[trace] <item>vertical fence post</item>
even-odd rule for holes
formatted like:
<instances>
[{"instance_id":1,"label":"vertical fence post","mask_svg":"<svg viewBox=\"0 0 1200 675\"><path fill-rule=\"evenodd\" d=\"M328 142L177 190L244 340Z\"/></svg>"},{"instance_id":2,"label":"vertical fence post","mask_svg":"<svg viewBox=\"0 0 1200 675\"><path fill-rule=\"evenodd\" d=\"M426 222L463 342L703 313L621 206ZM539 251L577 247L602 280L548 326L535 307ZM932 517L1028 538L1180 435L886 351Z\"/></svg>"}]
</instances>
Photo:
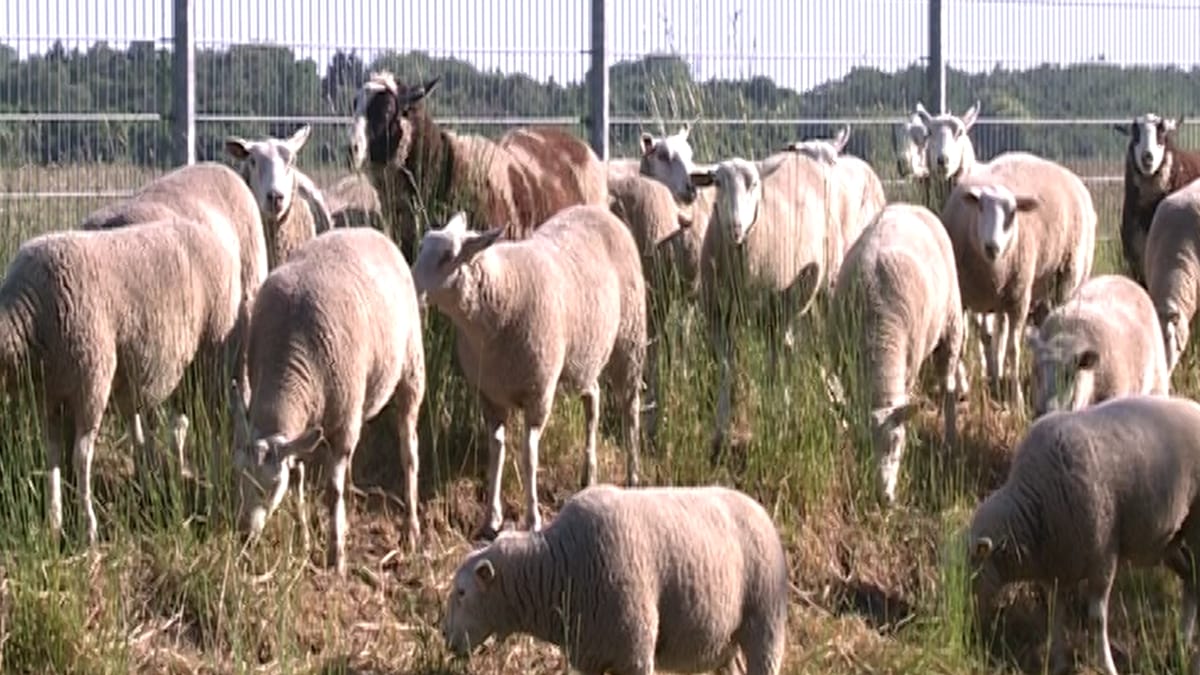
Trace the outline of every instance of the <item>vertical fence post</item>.
<instances>
[{"instance_id":1,"label":"vertical fence post","mask_svg":"<svg viewBox=\"0 0 1200 675\"><path fill-rule=\"evenodd\" d=\"M606 24L606 12L608 0L591 0L591 62L588 87L589 125L589 143L601 160L608 160L609 130L609 100L610 94L608 65L607 60L608 50Z\"/></svg>"},{"instance_id":2,"label":"vertical fence post","mask_svg":"<svg viewBox=\"0 0 1200 675\"><path fill-rule=\"evenodd\" d=\"M926 99L933 108L934 115L946 112L946 71L945 64L946 30L947 26L945 9L942 0L929 0L928 34L929 42L928 47L929 57L927 67Z\"/></svg>"},{"instance_id":3,"label":"vertical fence post","mask_svg":"<svg viewBox=\"0 0 1200 675\"><path fill-rule=\"evenodd\" d=\"M196 160L195 92L196 83L194 63L194 45L192 19L193 0L173 0L174 9L172 111L171 122L172 158L176 165L193 164Z\"/></svg>"}]
</instances>

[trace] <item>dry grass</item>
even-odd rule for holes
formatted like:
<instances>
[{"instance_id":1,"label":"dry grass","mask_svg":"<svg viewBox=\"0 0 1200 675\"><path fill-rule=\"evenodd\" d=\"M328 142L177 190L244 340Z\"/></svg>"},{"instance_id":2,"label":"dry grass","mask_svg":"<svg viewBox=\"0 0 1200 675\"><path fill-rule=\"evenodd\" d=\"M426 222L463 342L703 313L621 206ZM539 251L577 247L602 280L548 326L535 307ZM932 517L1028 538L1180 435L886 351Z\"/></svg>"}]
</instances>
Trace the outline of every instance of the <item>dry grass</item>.
<instances>
[{"instance_id":1,"label":"dry grass","mask_svg":"<svg viewBox=\"0 0 1200 675\"><path fill-rule=\"evenodd\" d=\"M312 550L306 551L290 503L271 519L261 544L244 552L229 527L233 504L226 488L196 491L173 477L145 492L133 484L122 429L109 421L100 455L99 501L103 544L90 554L71 530L62 550L44 543L42 446L28 405L14 401L0 417L0 666L5 672L168 673L300 672L323 673L496 673L565 672L564 660L556 649L520 636L486 647L466 664L447 655L437 629L448 580L470 543L464 537L480 522L484 455L476 409L451 366L444 334L431 324L426 331L430 382L422 426L421 518L425 535L417 554L399 552L398 464L386 429L371 427L356 458L348 547L350 574L340 581L323 569L323 515L318 498L310 499ZM751 437L744 456L710 467L706 454L717 378L697 321L675 315L661 366L665 393L659 452L644 461L647 479L656 484L723 483L748 491L772 511L788 548L792 583L787 673L935 673L1040 672L1046 623L1040 600L1026 589L1012 589L990 645L981 644L970 624L956 537L976 502L1004 479L1009 453L1028 421L989 403L978 384L962 407L962 447L942 450L940 424L932 402L913 427L899 488L903 505L886 514L870 501L868 456L830 414L814 371L823 349L806 335L798 357L790 409L764 385L761 343L749 360ZM1146 672L1175 668L1180 661L1173 635L1178 583L1164 572L1122 572L1112 607L1113 636L1121 664ZM577 486L583 417L575 400L561 395L543 440L542 509L550 517ZM0 224L7 226L6 261L22 239L37 231L67 227L100 202L0 202ZM74 167L0 172L0 186L48 186L116 185L148 174ZM1093 188L1105 235L1115 233L1120 184ZM506 516L520 516L515 451L506 468ZM621 481L623 472L617 451L607 440L601 449L601 479ZM1175 383L1193 395L1196 367L1189 359L1179 369ZM1097 272L1116 268L1115 241L1102 242ZM201 447L222 441L220 414L216 430L197 429Z\"/></svg>"}]
</instances>

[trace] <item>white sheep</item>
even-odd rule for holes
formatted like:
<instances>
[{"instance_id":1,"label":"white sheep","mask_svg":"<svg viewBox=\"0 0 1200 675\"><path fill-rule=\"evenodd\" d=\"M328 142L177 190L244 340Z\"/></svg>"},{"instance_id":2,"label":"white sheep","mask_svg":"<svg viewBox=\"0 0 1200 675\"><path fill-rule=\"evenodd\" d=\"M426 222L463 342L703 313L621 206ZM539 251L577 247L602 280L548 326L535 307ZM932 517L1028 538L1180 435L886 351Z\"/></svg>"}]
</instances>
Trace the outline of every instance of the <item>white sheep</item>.
<instances>
[{"instance_id":1,"label":"white sheep","mask_svg":"<svg viewBox=\"0 0 1200 675\"><path fill-rule=\"evenodd\" d=\"M1034 365L1034 410L1037 416L1056 410L1076 410L1115 397L1134 394L1169 394L1169 378L1162 331L1151 298L1140 285L1124 275L1103 275L1089 279L1061 306L1053 310L1037 329L1029 329L1029 339Z\"/></svg>"},{"instance_id":2,"label":"white sheep","mask_svg":"<svg viewBox=\"0 0 1200 675\"><path fill-rule=\"evenodd\" d=\"M926 159L926 147L928 139L928 132L919 113L914 112L893 137L897 152L897 160L898 172L901 176L921 181L927 180L929 176L929 171ZM918 109L923 110L923 106L918 103Z\"/></svg>"},{"instance_id":3,"label":"white sheep","mask_svg":"<svg viewBox=\"0 0 1200 675\"><path fill-rule=\"evenodd\" d=\"M870 430L879 464L877 485L883 501L889 505L895 501L896 482L905 442L905 423L920 407L909 399L921 365L931 356L943 389L943 418L946 444L956 445L957 374L965 327L952 243L940 220L924 206L896 203L886 206L852 246L843 265L831 299L832 326L831 347L844 363L839 371L850 375L870 413Z\"/></svg>"},{"instance_id":4,"label":"white sheep","mask_svg":"<svg viewBox=\"0 0 1200 675\"><path fill-rule=\"evenodd\" d=\"M490 538L502 525L500 482L505 450L505 422L510 409L521 409L525 420L524 475L526 528L540 530L536 477L540 436L551 412L556 390L578 392L584 405L586 432L583 486L595 484L601 377L613 388L624 421L627 484L638 484L640 391L646 344L646 292L637 245L627 227L605 207L578 204L561 210L521 241L502 241L503 226L482 233L470 230L464 213L458 213L443 227L425 234L412 270L418 292L455 323L458 361L468 382L479 389L489 440L488 498L490 507L482 535Z\"/></svg>"},{"instance_id":5,"label":"white sheep","mask_svg":"<svg viewBox=\"0 0 1200 675\"><path fill-rule=\"evenodd\" d=\"M212 405L217 405L217 397L225 393L228 369L246 387L245 337L254 297L267 274L267 256L261 215L253 193L242 178L228 166L214 162L201 162L172 170L152 180L126 199L113 202L90 213L79 226L84 230L110 229L167 219L185 219L206 225L234 237L240 243L231 260L240 271L240 303L237 323L227 339L225 354L200 354L196 359L207 362L201 368L206 389L205 398ZM181 414L175 418L174 431L176 446L183 448L182 436L188 427L188 420ZM135 438L142 423L139 414L134 421ZM145 436L148 443L153 441L153 432Z\"/></svg>"},{"instance_id":6,"label":"white sheep","mask_svg":"<svg viewBox=\"0 0 1200 675\"><path fill-rule=\"evenodd\" d=\"M696 166L693 160L693 150L689 142L690 124L684 124L673 134L657 137L645 132L640 137L642 152L639 162L640 174L661 182L669 188L677 201L683 205L690 205L696 200L697 190L690 177Z\"/></svg>"},{"instance_id":7,"label":"white sheep","mask_svg":"<svg viewBox=\"0 0 1200 675\"><path fill-rule=\"evenodd\" d=\"M489 545L468 554L454 575L441 632L450 650L464 655L493 635L499 640L515 633L527 634L563 648L573 670L591 675L608 672L647 675L658 672L731 672L740 651L747 675L773 675L783 671L789 590L787 558L779 535L767 511L746 494L720 486L625 489L597 485L570 496L553 522L542 533L506 532Z\"/></svg>"},{"instance_id":8,"label":"white sheep","mask_svg":"<svg viewBox=\"0 0 1200 675\"><path fill-rule=\"evenodd\" d=\"M249 335L250 401L248 412L241 404L245 396L235 396L235 464L241 471L239 528L253 535L260 533L268 516L278 507L288 486L290 469L296 461L309 461L322 439L328 446L325 494L329 515L327 562L339 574L344 574L347 520L344 494L352 458L364 425L391 404L398 431L401 465L405 477L408 543L415 546L420 534L417 512L418 443L416 426L426 383L420 317L411 274L398 248L384 235L370 228L342 228L307 241L269 275L258 295Z\"/></svg>"},{"instance_id":9,"label":"white sheep","mask_svg":"<svg viewBox=\"0 0 1200 675\"><path fill-rule=\"evenodd\" d=\"M285 140L269 137L253 141L233 136L225 140L225 150L238 164L240 174L254 193L261 212L268 255L268 266L272 269L286 261L290 255L299 245L332 227L332 216L321 191L309 176L296 167L296 160L311 132L311 126L304 125Z\"/></svg>"},{"instance_id":10,"label":"white sheep","mask_svg":"<svg viewBox=\"0 0 1200 675\"><path fill-rule=\"evenodd\" d=\"M139 474L146 461L154 462L140 423L140 414L168 400L197 355L207 349L220 354L238 319L241 291L237 261L238 242L229 231L176 218L96 231L67 230L27 239L10 262L0 289L0 371L9 379L20 369L29 368L36 378L48 466L48 507L51 532L58 537L62 526L61 470L63 429L68 429L72 438L76 481L89 544L97 541L97 521L91 491L92 457L102 418L110 399L132 428ZM186 421L173 438L181 457Z\"/></svg>"},{"instance_id":11,"label":"white sheep","mask_svg":"<svg viewBox=\"0 0 1200 675\"><path fill-rule=\"evenodd\" d=\"M1085 594L1092 636L1098 643L1097 663L1110 675L1116 675L1108 637L1108 601L1119 562L1140 566L1164 564L1182 579L1181 633L1190 647L1196 624L1198 600L1197 571L1193 556L1200 546L1200 404L1183 398L1137 395L1112 399L1079 411L1050 413L1034 423L1016 449L1006 482L977 506L966 541L979 617L985 617L999 591L1010 582L1040 582L1054 600L1050 655L1052 672L1062 672L1069 666L1063 636L1068 594L1078 588Z\"/></svg>"},{"instance_id":12,"label":"white sheep","mask_svg":"<svg viewBox=\"0 0 1200 675\"><path fill-rule=\"evenodd\" d=\"M1145 245L1143 264L1146 273L1147 289L1156 311L1164 340L1169 373L1174 371L1188 345L1191 323L1196 313L1197 301L1200 296L1200 181L1195 181L1163 198L1156 209Z\"/></svg>"},{"instance_id":13,"label":"white sheep","mask_svg":"<svg viewBox=\"0 0 1200 675\"><path fill-rule=\"evenodd\" d=\"M701 303L722 374L712 446L714 459L725 441L734 402L732 380L737 368L737 347L730 334L735 325L766 325L771 373L777 372L779 346L790 348L795 320L809 310L824 282L828 267L827 232L841 226L835 221L829 224L830 202L835 191L827 171L817 163L799 154L780 153L758 163L739 158L722 161L714 168L698 169L691 175L699 187L715 186L714 207L701 250Z\"/></svg>"},{"instance_id":14,"label":"white sheep","mask_svg":"<svg viewBox=\"0 0 1200 675\"><path fill-rule=\"evenodd\" d=\"M1078 176L1060 164L1026 153L1006 153L959 180L940 215L953 243L964 307L974 312L996 314L995 332L989 348L988 377L998 396L1005 382L1017 408L1025 406L1019 380L1021 347L1028 315L1037 302L1051 309L1061 304L1091 275L1097 218L1090 193Z\"/></svg>"}]
</instances>

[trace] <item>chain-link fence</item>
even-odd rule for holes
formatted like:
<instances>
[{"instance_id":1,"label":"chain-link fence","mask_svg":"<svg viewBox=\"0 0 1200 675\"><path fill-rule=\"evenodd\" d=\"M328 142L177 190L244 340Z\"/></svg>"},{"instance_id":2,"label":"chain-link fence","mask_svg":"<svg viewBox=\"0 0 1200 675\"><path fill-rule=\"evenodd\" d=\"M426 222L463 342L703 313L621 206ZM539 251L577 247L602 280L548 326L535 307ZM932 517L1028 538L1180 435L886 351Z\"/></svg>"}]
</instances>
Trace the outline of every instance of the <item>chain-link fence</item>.
<instances>
[{"instance_id":1,"label":"chain-link fence","mask_svg":"<svg viewBox=\"0 0 1200 675\"><path fill-rule=\"evenodd\" d=\"M830 135L844 123L852 128L848 151L867 158L885 178L895 179L894 131L919 99L933 111L944 86L947 108L959 113L978 99L982 116L971 133L982 160L1004 150L1023 149L1065 162L1090 181L1102 211L1118 208L1122 141L1109 127L1138 113L1189 114L1200 98L1200 47L1190 34L1200 22L1200 4L1178 1L850 0L834 3L668 0L419 0L401 3L330 0L102 0L84 4L53 0L6 3L0 17L0 200L85 201L79 210L125 192L187 157L186 139L192 139L196 160L221 159L224 136L286 135L305 122L315 129L300 163L322 183L344 172L345 137L352 96L369 71L386 67L407 81L441 74L442 86L429 103L438 120L464 131L497 134L514 125L545 122L568 126L593 139L605 135L610 156L632 155L641 130L669 131L693 121L698 159L762 155L792 140ZM594 64L607 64L607 79L591 77ZM176 47L191 45L192 58L176 58Z\"/></svg>"}]
</instances>

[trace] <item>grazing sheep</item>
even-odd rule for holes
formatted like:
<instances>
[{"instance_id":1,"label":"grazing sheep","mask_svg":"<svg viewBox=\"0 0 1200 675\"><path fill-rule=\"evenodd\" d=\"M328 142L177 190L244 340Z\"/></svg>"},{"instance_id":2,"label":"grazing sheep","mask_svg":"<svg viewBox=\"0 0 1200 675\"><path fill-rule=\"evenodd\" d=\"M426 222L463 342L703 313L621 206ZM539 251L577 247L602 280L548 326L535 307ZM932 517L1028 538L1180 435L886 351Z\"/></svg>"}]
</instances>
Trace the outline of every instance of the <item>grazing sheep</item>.
<instances>
[{"instance_id":1,"label":"grazing sheep","mask_svg":"<svg viewBox=\"0 0 1200 675\"><path fill-rule=\"evenodd\" d=\"M458 134L438 127L423 102L439 83L440 77L412 87L397 82L391 72L373 72L357 94L349 147L354 168L365 167L384 204L384 212L401 231L401 247L406 259L413 260L421 223L433 222L443 215L459 210L467 211L472 223L507 223L507 238L524 239L538 226L565 207L578 204L607 205L607 169L588 144L564 130L547 127L513 129L496 141L477 135ZM446 209L445 213L426 209Z\"/></svg>"},{"instance_id":2,"label":"grazing sheep","mask_svg":"<svg viewBox=\"0 0 1200 675\"><path fill-rule=\"evenodd\" d=\"M647 406L649 413L644 425L647 438L656 438L658 393L658 353L663 324L672 306L685 297L693 297L699 290L699 253L703 238L703 228L694 228L664 184L645 176L635 175L609 181L610 208L629 228L640 250L647 291L648 325L648 341L646 359L647 383L650 394Z\"/></svg>"},{"instance_id":3,"label":"grazing sheep","mask_svg":"<svg viewBox=\"0 0 1200 675\"><path fill-rule=\"evenodd\" d=\"M0 368L7 379L27 366L37 380L48 467L48 503L51 532L57 537L62 527L61 469L63 430L70 431L78 492L90 544L97 541L97 523L91 491L92 458L103 415L110 399L131 427L140 470L146 461L154 461L140 423L140 413L164 402L175 390L196 355L206 349L219 352L237 323L241 297L236 238L227 230L181 219L166 219L107 230L89 231L69 230L42 235L25 241L9 264L0 288ZM174 441L181 456L186 421L175 429Z\"/></svg>"},{"instance_id":4,"label":"grazing sheep","mask_svg":"<svg viewBox=\"0 0 1200 675\"><path fill-rule=\"evenodd\" d=\"M83 230L109 229L166 219L190 220L233 235L239 244L232 261L240 271L240 287L241 297L237 323L227 339L224 353L219 355L199 355L198 360L205 361L206 400L214 407L218 404L217 396L224 393L229 377L223 373L227 368L240 380L246 392L246 333L255 295L267 274L267 256L261 214L254 195L244 180L228 166L214 162L201 162L172 170L151 181L128 198L107 205L90 213L80 225ZM175 422L176 435L189 426L186 417L178 415ZM140 426L140 415L134 422Z\"/></svg>"},{"instance_id":5,"label":"grazing sheep","mask_svg":"<svg viewBox=\"0 0 1200 675\"><path fill-rule=\"evenodd\" d=\"M850 373L870 411L870 431L879 463L877 485L884 504L894 503L897 474L905 447L905 423L920 407L909 399L921 364L932 356L943 390L943 417L947 445L956 445L957 372L965 327L952 244L940 220L924 206L896 203L884 207L851 248L842 267L831 300L832 325L831 348L847 362L840 370L844 374Z\"/></svg>"},{"instance_id":6,"label":"grazing sheep","mask_svg":"<svg viewBox=\"0 0 1200 675\"><path fill-rule=\"evenodd\" d=\"M746 494L720 486L626 489L597 485L570 496L557 517L542 533L506 532L489 545L468 554L455 573L442 626L443 637L452 651L464 655L495 634L498 641L519 632L563 648L573 670L590 675L608 672L647 675L658 672L732 672L740 651L747 675L773 675L782 671L786 641L788 564L779 534L766 510Z\"/></svg>"},{"instance_id":7,"label":"grazing sheep","mask_svg":"<svg viewBox=\"0 0 1200 675\"><path fill-rule=\"evenodd\" d=\"M850 130L848 126L843 128L830 140L812 139L790 143L784 150L804 155L831 168L840 187L839 212L837 218L842 226L839 232L832 232L834 251L838 254L832 261L827 275L831 287L836 281L842 260L861 233L887 203L887 198L881 181L869 163L857 157L842 152L849 139Z\"/></svg>"},{"instance_id":8,"label":"grazing sheep","mask_svg":"<svg viewBox=\"0 0 1200 675\"><path fill-rule=\"evenodd\" d=\"M469 231L465 213L459 212L442 228L427 232L412 270L416 289L456 325L456 350L461 369L471 386L478 388L488 432L490 455L488 478L489 514L482 536L492 537L502 524L500 482L505 450L505 422L510 409L522 410L526 428L524 455L525 525L540 530L536 479L539 439L550 414L556 389L579 392L584 405L586 432L583 486L595 484L601 376L614 389L624 419L628 485L638 484L640 389L646 346L646 292L637 245L627 227L605 207L578 204L562 210L535 230L527 240L501 242L503 226L484 233Z\"/></svg>"},{"instance_id":9,"label":"grazing sheep","mask_svg":"<svg viewBox=\"0 0 1200 675\"><path fill-rule=\"evenodd\" d=\"M337 229L301 244L288 261L271 272L258 295L249 336L250 410L241 405L245 396L235 396L237 431L234 463L241 469L239 529L259 535L268 516L279 506L289 482L289 470L296 460L307 461L323 439L328 445L325 500L329 511L327 563L344 575L346 530L345 485L362 426L391 404L400 440L401 467L405 475L408 542L414 546L420 534L417 513L417 422L425 385L424 356L417 300L410 272L397 247L383 234L368 228Z\"/></svg>"},{"instance_id":10,"label":"grazing sheep","mask_svg":"<svg viewBox=\"0 0 1200 675\"><path fill-rule=\"evenodd\" d=\"M1157 208L1146 241L1143 263L1146 274L1148 292L1156 311L1164 340L1169 372L1173 372L1188 345L1190 334L1190 326L1197 310L1197 299L1200 294L1200 181L1195 181L1164 198Z\"/></svg>"},{"instance_id":11,"label":"grazing sheep","mask_svg":"<svg viewBox=\"0 0 1200 675\"><path fill-rule=\"evenodd\" d=\"M827 268L827 232L841 226L837 222L827 223L831 190L828 173L817 163L799 154L781 153L759 163L735 158L692 173L698 187L715 186L714 207L701 249L701 306L709 326L711 341L722 371L712 449L714 459L726 438L734 400L732 388L738 349L730 334L733 326L764 325L769 334L770 372L777 373L779 343L790 348L794 321L809 309L823 284Z\"/></svg>"},{"instance_id":12,"label":"grazing sheep","mask_svg":"<svg viewBox=\"0 0 1200 675\"><path fill-rule=\"evenodd\" d=\"M1026 153L1006 153L959 180L941 215L953 244L964 308L981 313L996 313L995 332L989 346L988 377L998 396L1005 382L1018 409L1025 405L1019 381L1021 344L1027 319L1034 304L1040 302L1052 309L1065 301L1089 277L1092 265L1097 218L1090 193L1077 175L1057 163ZM1010 360L1006 376L1005 356Z\"/></svg>"},{"instance_id":13,"label":"grazing sheep","mask_svg":"<svg viewBox=\"0 0 1200 675\"><path fill-rule=\"evenodd\" d=\"M305 124L287 139L265 138L254 142L233 136L225 140L225 150L239 165L240 174L254 193L261 212L268 255L268 268L272 269L285 262L293 251L304 242L330 229L332 225L332 216L320 190L310 178L295 166L297 157L311 133L311 126Z\"/></svg>"},{"instance_id":14,"label":"grazing sheep","mask_svg":"<svg viewBox=\"0 0 1200 675\"><path fill-rule=\"evenodd\" d=\"M370 227L384 232L385 228L379 195L367 176L357 173L345 176L324 191L327 205L331 214L333 228L358 227Z\"/></svg>"},{"instance_id":15,"label":"grazing sheep","mask_svg":"<svg viewBox=\"0 0 1200 675\"><path fill-rule=\"evenodd\" d=\"M1200 151L1190 151L1180 148L1175 144L1177 128L1182 124L1182 119L1166 119L1150 112L1136 117L1127 125L1114 125L1114 130L1129 137L1125 159L1124 192L1120 230L1123 254L1128 273L1142 286L1146 285L1145 271L1142 265L1146 240L1156 208L1163 198L1200 177Z\"/></svg>"},{"instance_id":16,"label":"grazing sheep","mask_svg":"<svg viewBox=\"0 0 1200 675\"><path fill-rule=\"evenodd\" d=\"M1183 586L1181 633L1190 648L1196 623L1198 601L1197 570L1192 556L1200 547L1200 404L1181 398L1138 395L1113 399L1078 411L1050 413L1035 422L1017 447L1006 483L980 503L970 524L967 544L979 617L985 616L999 591L1010 582L1039 581L1054 598L1050 656L1052 672L1064 672L1069 665L1063 635L1068 593L1082 584L1092 635L1098 644L1097 660L1107 674L1116 675L1108 637L1108 600L1120 561L1137 566L1164 565L1179 575Z\"/></svg>"},{"instance_id":17,"label":"grazing sheep","mask_svg":"<svg viewBox=\"0 0 1200 675\"><path fill-rule=\"evenodd\" d=\"M1104 275L1090 278L1060 307L1054 309L1036 330L1030 329L1029 340L1034 362L1034 409L1037 416L1056 410L1076 410L1115 397L1136 394L1169 394L1169 379L1163 336L1154 307L1147 291L1124 275Z\"/></svg>"}]
</instances>

